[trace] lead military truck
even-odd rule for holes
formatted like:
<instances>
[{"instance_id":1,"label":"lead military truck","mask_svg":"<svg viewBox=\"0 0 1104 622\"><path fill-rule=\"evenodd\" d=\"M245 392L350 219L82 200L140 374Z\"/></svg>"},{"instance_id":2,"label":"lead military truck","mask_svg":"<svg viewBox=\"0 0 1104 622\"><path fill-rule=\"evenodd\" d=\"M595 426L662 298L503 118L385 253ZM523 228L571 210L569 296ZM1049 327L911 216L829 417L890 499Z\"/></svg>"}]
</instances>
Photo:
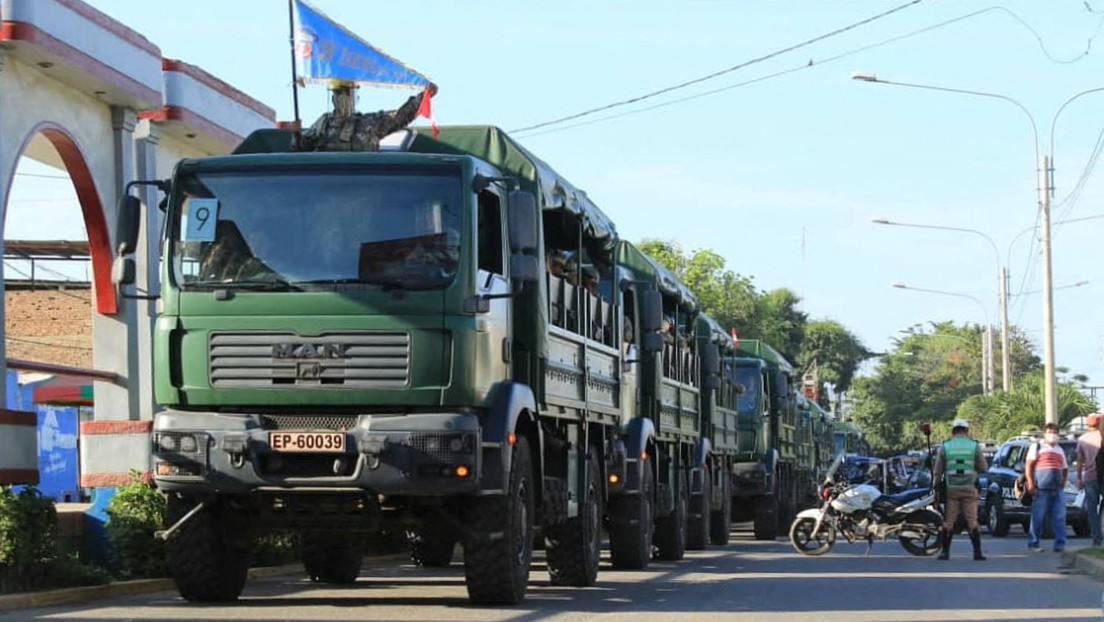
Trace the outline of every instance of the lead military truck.
<instances>
[{"instance_id":1,"label":"lead military truck","mask_svg":"<svg viewBox=\"0 0 1104 622\"><path fill-rule=\"evenodd\" d=\"M183 597L195 601L233 601L243 589L252 538L274 527L299 530L306 572L316 581L342 583L356 580L365 541L386 529L407 531L415 562L447 566L456 543L462 545L469 598L480 604L517 604L526 592L534 536L543 536L553 583L584 586L596 580L603 522L607 524L615 567L644 567L653 555L653 534L660 558L678 559L685 547L692 497L701 495L706 456L699 433L700 358L691 330L698 310L686 288L618 238L612 222L581 192L495 127L442 127L439 139L411 131L390 138L385 152L296 153L291 133L264 129L249 137L233 155L182 160L169 181L154 182L166 193L161 308L154 334L156 414L152 440L154 483L169 495L167 535L172 574ZM141 205L130 196L121 204L115 277L122 288L132 281ZM677 319L667 340L660 334L664 313Z\"/></svg>"}]
</instances>

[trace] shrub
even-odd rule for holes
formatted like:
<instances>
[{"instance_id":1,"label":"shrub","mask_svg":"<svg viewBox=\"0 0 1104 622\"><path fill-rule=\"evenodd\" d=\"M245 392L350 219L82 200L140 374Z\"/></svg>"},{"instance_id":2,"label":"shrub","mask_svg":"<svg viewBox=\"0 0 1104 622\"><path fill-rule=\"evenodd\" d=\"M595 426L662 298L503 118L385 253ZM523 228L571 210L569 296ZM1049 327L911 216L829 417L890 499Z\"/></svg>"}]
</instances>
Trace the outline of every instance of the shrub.
<instances>
[{"instance_id":1,"label":"shrub","mask_svg":"<svg viewBox=\"0 0 1104 622\"><path fill-rule=\"evenodd\" d=\"M119 575L125 578L166 576L168 570L167 555L164 543L154 537L154 532L161 528L165 517L166 497L151 485L141 480L138 471L132 471L130 483L116 489L115 494L109 502L106 511L109 518L105 529L112 547L112 565Z\"/></svg>"},{"instance_id":2,"label":"shrub","mask_svg":"<svg viewBox=\"0 0 1104 622\"><path fill-rule=\"evenodd\" d=\"M53 499L43 496L33 487L25 487L17 493L11 487L3 486L0 490L0 592L23 590L39 587L44 583L50 566L57 558L57 520Z\"/></svg>"}]
</instances>

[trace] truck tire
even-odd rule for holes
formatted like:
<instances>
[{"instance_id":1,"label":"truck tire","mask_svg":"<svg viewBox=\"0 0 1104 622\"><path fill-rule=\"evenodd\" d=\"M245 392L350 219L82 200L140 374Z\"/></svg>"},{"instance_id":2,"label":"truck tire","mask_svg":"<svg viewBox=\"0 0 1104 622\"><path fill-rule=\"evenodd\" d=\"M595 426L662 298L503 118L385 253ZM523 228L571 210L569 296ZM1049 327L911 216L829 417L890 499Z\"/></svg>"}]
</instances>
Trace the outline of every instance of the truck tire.
<instances>
[{"instance_id":1,"label":"truck tire","mask_svg":"<svg viewBox=\"0 0 1104 622\"><path fill-rule=\"evenodd\" d=\"M526 592L532 555L534 510L534 487L530 452L527 440L519 435L512 449L511 469L508 478L507 488L503 496L479 498L474 499L469 507L469 530L464 543L464 560L466 585L470 601L480 605L512 605L522 602Z\"/></svg>"},{"instance_id":2,"label":"truck tire","mask_svg":"<svg viewBox=\"0 0 1104 622\"><path fill-rule=\"evenodd\" d=\"M754 536L756 540L775 540L778 535L778 499L772 495L765 495L755 499L753 511L754 512L753 523Z\"/></svg>"},{"instance_id":3,"label":"truck tire","mask_svg":"<svg viewBox=\"0 0 1104 622\"><path fill-rule=\"evenodd\" d=\"M703 483L701 495L691 498L690 507L686 550L704 550L708 544L712 509L712 472L707 466L702 472Z\"/></svg>"},{"instance_id":4,"label":"truck tire","mask_svg":"<svg viewBox=\"0 0 1104 622\"><path fill-rule=\"evenodd\" d=\"M407 540L410 550L411 562L418 566L430 568L438 568L447 567L452 563L456 541L456 537L441 530L432 528L426 528L422 530L406 532Z\"/></svg>"},{"instance_id":5,"label":"truck tire","mask_svg":"<svg viewBox=\"0 0 1104 622\"><path fill-rule=\"evenodd\" d=\"M552 585L583 587L594 585L597 578L600 558L603 509L602 504L602 479L596 451L591 446L587 456L588 483L583 504L579 508L579 515L561 524L548 528L546 535L546 557Z\"/></svg>"},{"instance_id":6,"label":"truck tire","mask_svg":"<svg viewBox=\"0 0 1104 622\"><path fill-rule=\"evenodd\" d=\"M649 463L644 463L640 491L638 495L619 495L612 498L610 505L610 522L609 535L612 566L616 569L641 569L646 568L652 557L654 529L653 504L654 477Z\"/></svg>"},{"instance_id":7,"label":"truck tire","mask_svg":"<svg viewBox=\"0 0 1104 622\"><path fill-rule=\"evenodd\" d=\"M710 542L715 545L727 545L729 541L732 505L731 492L731 485L728 472L723 472L721 476L722 500L720 508L713 508L710 520Z\"/></svg>"},{"instance_id":8,"label":"truck tire","mask_svg":"<svg viewBox=\"0 0 1104 622\"><path fill-rule=\"evenodd\" d=\"M674 561L681 560L685 555L687 540L689 509L688 487L684 469L677 469L678 481L675 492L676 497L673 510L666 516L657 520L655 537L657 548L657 559L665 561Z\"/></svg>"},{"instance_id":9,"label":"truck tire","mask_svg":"<svg viewBox=\"0 0 1104 622\"><path fill-rule=\"evenodd\" d=\"M358 577L361 569L365 541L361 537L335 533L304 530L301 534L300 543L300 553L307 575L313 582L333 584L353 584Z\"/></svg>"},{"instance_id":10,"label":"truck tire","mask_svg":"<svg viewBox=\"0 0 1104 622\"><path fill-rule=\"evenodd\" d=\"M183 524L167 542L167 548L170 572L182 597L191 602L228 602L236 600L240 596L246 581L249 563L249 553L247 543L235 541L229 536L234 531L223 522L229 520L228 509L218 504L206 507ZM173 525L196 505L195 500L174 493L167 499L166 524Z\"/></svg>"}]
</instances>

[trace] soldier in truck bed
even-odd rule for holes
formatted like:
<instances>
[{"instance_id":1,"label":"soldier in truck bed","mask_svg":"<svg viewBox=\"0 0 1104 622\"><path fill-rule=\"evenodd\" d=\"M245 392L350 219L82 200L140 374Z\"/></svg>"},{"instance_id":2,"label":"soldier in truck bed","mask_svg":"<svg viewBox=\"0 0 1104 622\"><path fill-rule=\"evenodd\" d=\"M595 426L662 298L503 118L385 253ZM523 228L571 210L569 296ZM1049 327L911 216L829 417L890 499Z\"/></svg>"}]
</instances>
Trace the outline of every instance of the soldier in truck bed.
<instances>
[{"instance_id":1,"label":"soldier in truck bed","mask_svg":"<svg viewBox=\"0 0 1104 622\"><path fill-rule=\"evenodd\" d=\"M334 111L325 113L309 128L302 133L297 149L301 151L377 151L382 138L405 127L415 119L426 91L410 97L398 110L369 113L355 113L354 105L355 90L351 87L338 87L333 90ZM436 85L430 85L427 89L431 97L437 93Z\"/></svg>"}]
</instances>

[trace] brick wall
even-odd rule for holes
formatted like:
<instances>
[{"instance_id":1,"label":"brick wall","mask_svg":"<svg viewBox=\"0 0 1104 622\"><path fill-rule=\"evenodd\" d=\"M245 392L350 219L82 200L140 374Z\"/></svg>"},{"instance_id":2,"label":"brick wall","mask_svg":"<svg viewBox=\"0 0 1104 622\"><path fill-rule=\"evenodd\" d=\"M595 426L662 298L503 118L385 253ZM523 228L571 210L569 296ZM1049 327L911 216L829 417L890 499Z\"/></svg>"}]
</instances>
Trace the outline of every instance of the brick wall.
<instances>
[{"instance_id":1,"label":"brick wall","mask_svg":"<svg viewBox=\"0 0 1104 622\"><path fill-rule=\"evenodd\" d=\"M5 292L5 306L6 352L8 357L88 368L92 368L92 309L90 288L72 288L62 291L54 289L38 290L9 290Z\"/></svg>"}]
</instances>

